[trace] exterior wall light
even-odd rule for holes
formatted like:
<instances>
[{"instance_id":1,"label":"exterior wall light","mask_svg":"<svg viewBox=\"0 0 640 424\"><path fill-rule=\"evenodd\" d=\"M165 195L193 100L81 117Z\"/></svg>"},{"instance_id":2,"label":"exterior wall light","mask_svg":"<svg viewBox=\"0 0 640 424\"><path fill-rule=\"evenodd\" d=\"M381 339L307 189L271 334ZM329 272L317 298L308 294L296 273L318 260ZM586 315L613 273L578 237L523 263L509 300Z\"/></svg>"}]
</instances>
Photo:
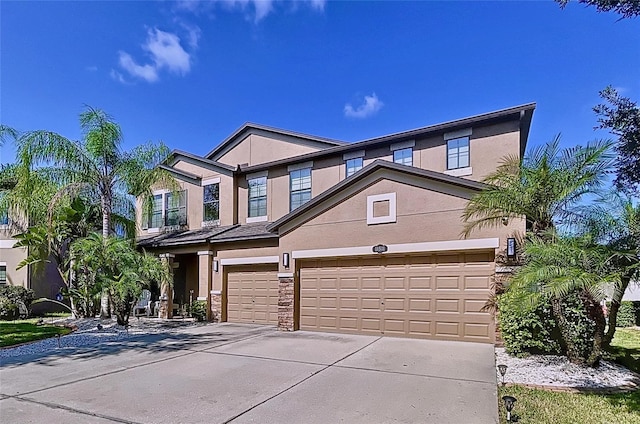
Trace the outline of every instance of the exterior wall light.
<instances>
[{"instance_id":1,"label":"exterior wall light","mask_svg":"<svg viewBox=\"0 0 640 424\"><path fill-rule=\"evenodd\" d=\"M515 259L516 255L516 239L514 238L507 238L507 257L510 259Z\"/></svg>"},{"instance_id":2,"label":"exterior wall light","mask_svg":"<svg viewBox=\"0 0 640 424\"><path fill-rule=\"evenodd\" d=\"M290 254L288 253L283 253L282 261L282 265L286 268L289 268L290 264Z\"/></svg>"},{"instance_id":3,"label":"exterior wall light","mask_svg":"<svg viewBox=\"0 0 640 424\"><path fill-rule=\"evenodd\" d=\"M213 263L213 268L214 272L218 272L219 270L219 264L218 260L214 260Z\"/></svg>"}]
</instances>

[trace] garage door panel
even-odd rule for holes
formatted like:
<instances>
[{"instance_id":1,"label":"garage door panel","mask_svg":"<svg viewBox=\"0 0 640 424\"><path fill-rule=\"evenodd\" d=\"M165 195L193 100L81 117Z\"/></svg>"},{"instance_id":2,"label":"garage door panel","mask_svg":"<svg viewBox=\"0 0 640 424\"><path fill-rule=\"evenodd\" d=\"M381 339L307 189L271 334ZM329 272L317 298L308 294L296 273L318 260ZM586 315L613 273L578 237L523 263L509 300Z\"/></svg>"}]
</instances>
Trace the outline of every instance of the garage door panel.
<instances>
[{"instance_id":1,"label":"garage door panel","mask_svg":"<svg viewBox=\"0 0 640 424\"><path fill-rule=\"evenodd\" d=\"M467 254L457 253L396 257L378 257L363 259L342 258L328 261L316 260L303 262L300 271L300 329L425 338L493 342L494 324L490 314L481 310L490 294L494 265L492 252ZM336 287L321 288L321 282L329 277L338 283Z\"/></svg>"},{"instance_id":2,"label":"garage door panel","mask_svg":"<svg viewBox=\"0 0 640 424\"><path fill-rule=\"evenodd\" d=\"M271 265L258 265L238 267L230 267L226 270L227 292L227 321L266 324L277 324L278 291L279 281L277 277L277 264Z\"/></svg>"}]
</instances>

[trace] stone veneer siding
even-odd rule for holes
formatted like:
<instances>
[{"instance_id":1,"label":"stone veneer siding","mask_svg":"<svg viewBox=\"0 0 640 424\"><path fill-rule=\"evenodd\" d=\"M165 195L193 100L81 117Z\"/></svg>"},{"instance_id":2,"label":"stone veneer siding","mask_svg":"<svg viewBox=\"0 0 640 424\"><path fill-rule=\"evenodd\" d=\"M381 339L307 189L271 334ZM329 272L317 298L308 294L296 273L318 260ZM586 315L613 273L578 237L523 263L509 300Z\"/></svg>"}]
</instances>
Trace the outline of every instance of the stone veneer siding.
<instances>
[{"instance_id":1,"label":"stone veneer siding","mask_svg":"<svg viewBox=\"0 0 640 424\"><path fill-rule=\"evenodd\" d=\"M285 278L280 277L279 282L278 316L278 329L282 331L294 331L294 279L289 277Z\"/></svg>"},{"instance_id":2,"label":"stone veneer siding","mask_svg":"<svg viewBox=\"0 0 640 424\"><path fill-rule=\"evenodd\" d=\"M210 317L210 321L217 323L221 321L222 311L222 296L220 292L216 291L212 291L210 294L211 306Z\"/></svg>"}]
</instances>

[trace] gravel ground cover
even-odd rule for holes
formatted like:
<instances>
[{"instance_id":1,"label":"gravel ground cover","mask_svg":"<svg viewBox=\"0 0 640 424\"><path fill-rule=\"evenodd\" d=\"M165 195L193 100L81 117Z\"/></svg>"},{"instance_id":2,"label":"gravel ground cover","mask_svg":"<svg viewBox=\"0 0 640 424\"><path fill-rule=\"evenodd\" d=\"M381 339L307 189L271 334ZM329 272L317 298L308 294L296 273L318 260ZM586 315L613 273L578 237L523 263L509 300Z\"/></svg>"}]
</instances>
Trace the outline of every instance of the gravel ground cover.
<instances>
[{"instance_id":1,"label":"gravel ground cover","mask_svg":"<svg viewBox=\"0 0 640 424\"><path fill-rule=\"evenodd\" d=\"M0 348L0 359L4 358L41 353L47 352L57 348L63 349L85 347L124 340L132 335L151 334L177 332L179 328L203 324L187 320L178 320L166 321L154 319L132 319L128 328L117 325L115 320L104 320L96 318L94 319L64 319L51 322L47 319L46 324L67 325L77 327L77 330L67 335L60 337L59 341L55 337L26 344L11 348Z\"/></svg>"},{"instance_id":2,"label":"gravel ground cover","mask_svg":"<svg viewBox=\"0 0 640 424\"><path fill-rule=\"evenodd\" d=\"M598 368L581 367L570 363L566 357L551 355L534 355L523 358L519 358L508 355L503 348L496 348L496 364L505 364L508 368L504 379L505 383L521 384L541 386L567 387L589 389L603 389L627 386L640 383L636 374L623 366L603 360ZM497 371L497 379L500 383L503 379Z\"/></svg>"}]
</instances>

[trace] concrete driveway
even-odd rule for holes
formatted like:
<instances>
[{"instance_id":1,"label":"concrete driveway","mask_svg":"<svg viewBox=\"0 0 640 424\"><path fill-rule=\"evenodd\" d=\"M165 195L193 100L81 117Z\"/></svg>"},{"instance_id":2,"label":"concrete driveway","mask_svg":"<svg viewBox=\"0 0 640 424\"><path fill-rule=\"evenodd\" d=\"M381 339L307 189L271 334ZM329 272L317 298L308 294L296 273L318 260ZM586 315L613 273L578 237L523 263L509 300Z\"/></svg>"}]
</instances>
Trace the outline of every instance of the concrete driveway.
<instances>
[{"instance_id":1,"label":"concrete driveway","mask_svg":"<svg viewBox=\"0 0 640 424\"><path fill-rule=\"evenodd\" d=\"M457 342L445 342L306 332L282 333L268 327L231 324L212 324L182 330L176 333L137 336L91 349L55 349L44 355L4 359L0 371L0 422L23 423L284 423L498 423L494 351L491 345Z\"/></svg>"}]
</instances>

